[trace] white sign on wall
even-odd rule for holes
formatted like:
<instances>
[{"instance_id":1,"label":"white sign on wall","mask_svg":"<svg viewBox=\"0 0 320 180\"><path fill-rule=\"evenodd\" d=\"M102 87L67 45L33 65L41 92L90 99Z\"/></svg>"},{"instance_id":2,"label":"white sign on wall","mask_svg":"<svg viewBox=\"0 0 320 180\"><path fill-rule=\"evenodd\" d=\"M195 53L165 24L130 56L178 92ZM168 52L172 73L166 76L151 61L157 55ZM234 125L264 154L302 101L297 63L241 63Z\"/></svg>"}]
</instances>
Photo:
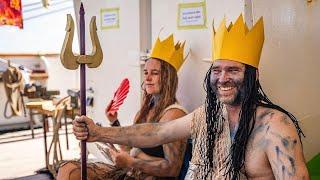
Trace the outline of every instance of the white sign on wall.
<instances>
[{"instance_id":1,"label":"white sign on wall","mask_svg":"<svg viewBox=\"0 0 320 180\"><path fill-rule=\"evenodd\" d=\"M102 9L100 10L101 14L101 29L106 29L119 28L119 8L109 8L105 9Z\"/></svg>"},{"instance_id":2,"label":"white sign on wall","mask_svg":"<svg viewBox=\"0 0 320 180\"><path fill-rule=\"evenodd\" d=\"M205 2L201 2L197 3L180 3L178 6L178 14L177 23L178 29L195 29L206 28L206 6Z\"/></svg>"}]
</instances>

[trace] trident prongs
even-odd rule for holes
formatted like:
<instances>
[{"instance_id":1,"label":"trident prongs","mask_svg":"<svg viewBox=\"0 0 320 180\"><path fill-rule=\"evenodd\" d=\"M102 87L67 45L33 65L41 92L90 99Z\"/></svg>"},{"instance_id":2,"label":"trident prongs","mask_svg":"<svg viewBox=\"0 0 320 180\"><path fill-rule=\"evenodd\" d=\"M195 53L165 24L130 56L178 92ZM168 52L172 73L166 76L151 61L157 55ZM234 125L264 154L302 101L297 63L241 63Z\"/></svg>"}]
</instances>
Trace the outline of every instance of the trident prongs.
<instances>
[{"instance_id":1,"label":"trident prongs","mask_svg":"<svg viewBox=\"0 0 320 180\"><path fill-rule=\"evenodd\" d=\"M74 70L78 68L79 64L86 64L90 68L94 68L98 67L101 63L103 58L103 54L97 33L96 21L96 17L94 15L91 19L90 26L90 33L92 44L92 53L89 55L75 55L72 51L72 45L74 33L74 22L72 16L68 13L67 18L66 35L64 41L60 56L61 60L62 63L65 68L72 70Z\"/></svg>"}]
</instances>

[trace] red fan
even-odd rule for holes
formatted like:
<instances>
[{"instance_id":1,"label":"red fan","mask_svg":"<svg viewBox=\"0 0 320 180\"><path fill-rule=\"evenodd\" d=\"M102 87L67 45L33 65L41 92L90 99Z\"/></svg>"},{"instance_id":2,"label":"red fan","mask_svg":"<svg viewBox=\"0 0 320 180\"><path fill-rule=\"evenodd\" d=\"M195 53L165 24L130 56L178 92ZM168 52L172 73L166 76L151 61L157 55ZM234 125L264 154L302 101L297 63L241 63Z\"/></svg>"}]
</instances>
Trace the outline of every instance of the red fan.
<instances>
[{"instance_id":1,"label":"red fan","mask_svg":"<svg viewBox=\"0 0 320 180\"><path fill-rule=\"evenodd\" d=\"M114 94L114 96L111 102L111 104L107 110L108 113L109 111L112 115L119 110L119 106L123 104L125 98L126 98L129 91L129 86L130 88L129 81L127 78L123 80L118 88Z\"/></svg>"}]
</instances>

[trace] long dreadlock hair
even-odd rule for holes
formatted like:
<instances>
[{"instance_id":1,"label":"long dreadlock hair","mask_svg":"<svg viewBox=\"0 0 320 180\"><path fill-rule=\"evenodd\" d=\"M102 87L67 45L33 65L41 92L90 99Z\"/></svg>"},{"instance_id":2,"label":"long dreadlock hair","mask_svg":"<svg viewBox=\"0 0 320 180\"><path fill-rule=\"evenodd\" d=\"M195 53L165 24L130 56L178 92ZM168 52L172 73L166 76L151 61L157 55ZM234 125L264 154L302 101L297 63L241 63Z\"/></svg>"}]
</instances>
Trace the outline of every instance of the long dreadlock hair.
<instances>
[{"instance_id":1,"label":"long dreadlock hair","mask_svg":"<svg viewBox=\"0 0 320 180\"><path fill-rule=\"evenodd\" d=\"M245 65L245 69L243 85L244 94L239 117L240 119L237 131L228 156L226 167L227 167L225 175L230 179L235 180L240 178L240 171L244 163L246 148L249 137L253 130L255 123L256 110L258 106L276 109L290 117L296 128L301 142L301 135L304 135L298 124L298 121L296 117L281 107L272 103L262 89L261 85L257 79L256 68L249 65ZM218 122L222 120L218 116L222 109L222 104L218 100L215 93L210 84L210 79L212 66L211 66L205 77L204 84L204 88L206 92L206 101L205 105L207 129L208 134L207 138L207 152L201 156L206 157L205 161L206 171L203 178L204 180L209 175L210 171L213 167L213 151L215 139L217 139L223 130L223 123Z\"/></svg>"}]
</instances>

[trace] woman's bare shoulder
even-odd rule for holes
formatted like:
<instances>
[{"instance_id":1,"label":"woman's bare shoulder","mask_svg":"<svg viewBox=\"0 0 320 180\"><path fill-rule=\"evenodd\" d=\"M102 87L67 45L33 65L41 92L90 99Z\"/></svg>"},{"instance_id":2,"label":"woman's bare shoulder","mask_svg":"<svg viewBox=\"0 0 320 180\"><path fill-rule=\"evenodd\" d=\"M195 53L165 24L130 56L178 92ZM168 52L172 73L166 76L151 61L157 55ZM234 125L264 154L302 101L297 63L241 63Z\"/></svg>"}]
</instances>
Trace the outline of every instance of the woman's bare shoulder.
<instances>
[{"instance_id":1,"label":"woman's bare shoulder","mask_svg":"<svg viewBox=\"0 0 320 180\"><path fill-rule=\"evenodd\" d=\"M167 110L166 110L161 118L159 122L164 122L174 120L182 117L186 115L186 112L183 110L179 108L172 108Z\"/></svg>"}]
</instances>

